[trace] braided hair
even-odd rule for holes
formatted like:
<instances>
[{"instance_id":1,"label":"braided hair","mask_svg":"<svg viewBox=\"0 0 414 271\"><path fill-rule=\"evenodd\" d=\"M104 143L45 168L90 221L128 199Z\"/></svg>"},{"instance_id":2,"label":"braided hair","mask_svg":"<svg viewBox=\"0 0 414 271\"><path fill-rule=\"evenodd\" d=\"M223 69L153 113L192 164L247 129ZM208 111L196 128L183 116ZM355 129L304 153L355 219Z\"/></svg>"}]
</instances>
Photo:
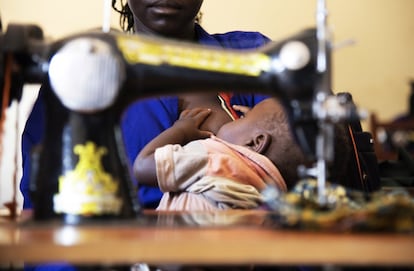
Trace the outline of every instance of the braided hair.
<instances>
[{"instance_id":1,"label":"braided hair","mask_svg":"<svg viewBox=\"0 0 414 271\"><path fill-rule=\"evenodd\" d=\"M125 32L133 33L134 31L134 17L132 12L129 7L128 2L127 0L119 0L121 6L119 9L116 5L118 1L118 0L112 0L112 8L117 12L120 14L119 22L121 29Z\"/></svg>"},{"instance_id":2,"label":"braided hair","mask_svg":"<svg viewBox=\"0 0 414 271\"><path fill-rule=\"evenodd\" d=\"M112 0L112 8L117 12L120 14L119 23L120 26L123 31L129 33L133 33L135 32L134 25L134 16L128 4L128 0ZM197 16L195 20L195 22L201 24L202 12L200 11ZM117 2L119 1L120 3L120 8L117 7Z\"/></svg>"}]
</instances>

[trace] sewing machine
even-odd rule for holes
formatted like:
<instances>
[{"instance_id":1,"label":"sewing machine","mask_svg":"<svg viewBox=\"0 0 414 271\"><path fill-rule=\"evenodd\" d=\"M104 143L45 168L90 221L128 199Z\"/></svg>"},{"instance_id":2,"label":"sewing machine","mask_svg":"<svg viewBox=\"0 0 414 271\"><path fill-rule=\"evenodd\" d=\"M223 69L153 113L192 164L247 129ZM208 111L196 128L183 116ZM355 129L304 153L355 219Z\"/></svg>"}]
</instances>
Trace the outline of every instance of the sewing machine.
<instances>
[{"instance_id":1,"label":"sewing machine","mask_svg":"<svg viewBox=\"0 0 414 271\"><path fill-rule=\"evenodd\" d=\"M34 151L32 170L33 174L32 185L35 220L47 220L62 215L66 223L77 222L81 218L133 218L140 212L130 177L119 126L121 114L129 104L138 99L193 90L194 85L200 91L213 91L217 89L248 92L255 91L279 97L285 106L295 138L313 166L302 171L303 175L316 177L318 181L319 201L324 204L324 189L327 176L327 164L333 160L333 124L359 117L351 101L342 100L332 94L330 83L330 42L326 24L326 12L325 1L319 0L318 5L316 28L303 31L284 40L272 42L256 50L242 52L231 50L226 50L138 35L132 36L116 32L95 31L82 33L53 42L44 41L41 29L35 26L11 25L1 37L1 55L5 67L1 84L10 89L10 98L20 99L21 87L26 82L43 83L47 90L44 96L46 108L46 132L42 147ZM85 190L92 191L86 199L78 195Z\"/></svg>"}]
</instances>

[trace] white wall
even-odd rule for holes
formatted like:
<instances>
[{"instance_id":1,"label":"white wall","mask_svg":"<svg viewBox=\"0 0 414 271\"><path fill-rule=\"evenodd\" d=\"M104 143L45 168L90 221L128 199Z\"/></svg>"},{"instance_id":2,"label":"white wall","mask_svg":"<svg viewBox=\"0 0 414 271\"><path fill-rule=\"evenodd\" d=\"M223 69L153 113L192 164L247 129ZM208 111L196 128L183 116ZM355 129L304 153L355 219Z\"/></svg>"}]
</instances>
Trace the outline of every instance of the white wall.
<instances>
[{"instance_id":1,"label":"white wall","mask_svg":"<svg viewBox=\"0 0 414 271\"><path fill-rule=\"evenodd\" d=\"M362 107L372 112L377 112L381 119L390 119L407 110L409 90L409 80L414 80L414 21L413 17L414 5L414 0L327 0L328 8L328 21L333 33L333 43L340 43L348 39L355 39L355 45L339 49L333 53L333 86L335 91L347 91L352 93L357 103ZM315 0L259 0L254 2L239 0L204 0L204 26L212 32L218 32L237 29L259 30L274 39L279 39L315 24Z\"/></svg>"},{"instance_id":2,"label":"white wall","mask_svg":"<svg viewBox=\"0 0 414 271\"><path fill-rule=\"evenodd\" d=\"M19 184L22 172L21 162L21 146L20 142L21 138L21 131L23 130L25 122L38 92L39 86L37 85L25 85L23 92L23 96L20 102L21 103L13 102L6 112L6 120L3 127L3 134L1 138L0 153L0 213L4 211L2 207L4 203L13 201L13 195L16 195L19 209L22 207L23 198L19 190ZM17 185L13 188L13 184Z\"/></svg>"}]
</instances>

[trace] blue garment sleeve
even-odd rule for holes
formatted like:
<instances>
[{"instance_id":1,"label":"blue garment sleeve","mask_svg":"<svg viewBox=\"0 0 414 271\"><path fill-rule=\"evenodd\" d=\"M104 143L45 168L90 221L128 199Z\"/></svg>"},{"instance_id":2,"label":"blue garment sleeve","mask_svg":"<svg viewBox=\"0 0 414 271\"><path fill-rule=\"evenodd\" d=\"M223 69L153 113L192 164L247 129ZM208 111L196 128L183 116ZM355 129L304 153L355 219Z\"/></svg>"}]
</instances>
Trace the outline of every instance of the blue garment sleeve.
<instances>
[{"instance_id":1,"label":"blue garment sleeve","mask_svg":"<svg viewBox=\"0 0 414 271\"><path fill-rule=\"evenodd\" d=\"M54 263L48 263L37 265L25 265L24 267L24 271L80 271L82 270L68 263L60 262L56 262Z\"/></svg>"},{"instance_id":2,"label":"blue garment sleeve","mask_svg":"<svg viewBox=\"0 0 414 271\"><path fill-rule=\"evenodd\" d=\"M20 185L20 189L22 193L23 197L23 209L32 209L32 203L30 199L30 186L31 164L31 158L32 148L41 142L44 132L44 122L45 122L44 118L43 90L41 87L38 96L34 104L31 112L26 123L24 130L22 134L21 144L22 158L22 165L23 171L21 180Z\"/></svg>"}]
</instances>

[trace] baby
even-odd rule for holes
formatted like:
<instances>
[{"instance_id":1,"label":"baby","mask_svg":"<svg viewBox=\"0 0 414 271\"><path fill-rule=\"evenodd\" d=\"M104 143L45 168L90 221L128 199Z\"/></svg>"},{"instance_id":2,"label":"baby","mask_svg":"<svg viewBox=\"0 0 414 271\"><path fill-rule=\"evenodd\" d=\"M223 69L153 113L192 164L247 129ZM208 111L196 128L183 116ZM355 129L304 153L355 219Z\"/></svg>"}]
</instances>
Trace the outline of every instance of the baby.
<instances>
[{"instance_id":1,"label":"baby","mask_svg":"<svg viewBox=\"0 0 414 271\"><path fill-rule=\"evenodd\" d=\"M211 109L197 108L183 111L178 121L171 127L152 140L140 153L134 163L134 174L141 183L149 185L158 185L164 193L157 210L212 210L233 208L238 209L250 209L259 207L262 203L260 191L268 185L275 185L282 191L286 191L297 182L297 166L306 162L304 156L292 137L284 109L276 98L268 98L258 104L246 113L244 117L223 125L215 136L210 132L198 129L211 113Z\"/></svg>"}]
</instances>

